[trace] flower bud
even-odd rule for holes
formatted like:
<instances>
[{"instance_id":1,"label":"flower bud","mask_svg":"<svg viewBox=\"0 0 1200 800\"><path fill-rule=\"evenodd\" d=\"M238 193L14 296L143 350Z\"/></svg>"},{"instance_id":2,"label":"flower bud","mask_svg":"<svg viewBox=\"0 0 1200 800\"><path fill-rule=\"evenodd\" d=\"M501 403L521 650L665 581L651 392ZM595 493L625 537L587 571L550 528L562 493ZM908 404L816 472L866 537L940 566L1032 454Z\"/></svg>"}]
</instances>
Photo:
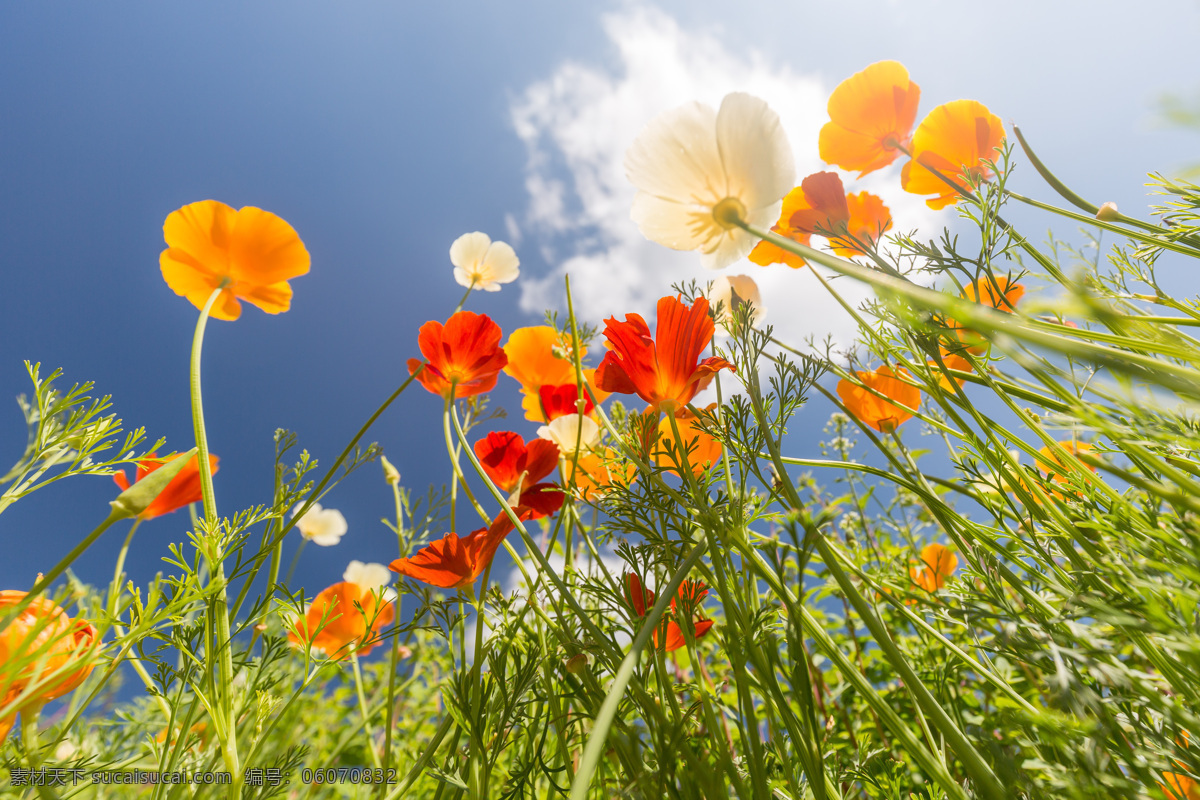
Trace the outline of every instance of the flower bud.
<instances>
[{"instance_id":1,"label":"flower bud","mask_svg":"<svg viewBox=\"0 0 1200 800\"><path fill-rule=\"evenodd\" d=\"M161 467L152 471L123 491L110 504L117 519L136 517L143 513L167 487L197 453L197 447L178 455Z\"/></svg>"},{"instance_id":2,"label":"flower bud","mask_svg":"<svg viewBox=\"0 0 1200 800\"><path fill-rule=\"evenodd\" d=\"M1102 204L1095 215L1098 220L1107 221L1115 221L1120 217L1116 203L1110 201Z\"/></svg>"},{"instance_id":3,"label":"flower bud","mask_svg":"<svg viewBox=\"0 0 1200 800\"><path fill-rule=\"evenodd\" d=\"M576 675L583 673L587 668L589 661L588 656L584 653L579 653L564 661L564 667L568 673Z\"/></svg>"},{"instance_id":4,"label":"flower bud","mask_svg":"<svg viewBox=\"0 0 1200 800\"><path fill-rule=\"evenodd\" d=\"M401 477L400 473L390 461L385 456L381 455L380 459L384 474L385 480L388 484L395 486L399 484Z\"/></svg>"}]
</instances>

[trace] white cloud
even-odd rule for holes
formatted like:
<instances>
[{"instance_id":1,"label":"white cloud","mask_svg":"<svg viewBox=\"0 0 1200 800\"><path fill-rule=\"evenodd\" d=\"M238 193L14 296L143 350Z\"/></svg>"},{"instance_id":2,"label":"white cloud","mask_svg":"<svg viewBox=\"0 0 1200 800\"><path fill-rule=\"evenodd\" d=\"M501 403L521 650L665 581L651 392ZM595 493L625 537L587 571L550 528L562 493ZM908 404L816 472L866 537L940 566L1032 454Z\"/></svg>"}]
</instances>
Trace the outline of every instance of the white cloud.
<instances>
[{"instance_id":1,"label":"white cloud","mask_svg":"<svg viewBox=\"0 0 1200 800\"><path fill-rule=\"evenodd\" d=\"M511 108L515 129L528 148L526 185L531 200L520 226L553 267L542 275L527 273L522 279L522 308L536 314L547 308L565 309L564 274L570 275L577 314L592 322L633 311L652 317L655 300L668 293L673 283L695 279L703 284L722 273L701 269L697 254L671 251L644 239L628 216L634 190L624 176L623 154L646 123L660 112L694 99L717 107L726 93L740 89L765 99L780 116L796 156L797 178L828 168L817 157L818 132L827 119L825 106L830 87L783 64L771 64L758 53L734 54L712 35L683 30L674 19L657 9L642 6L604 17L604 31L616 49L619 67L613 74L600 67L567 61L549 77L528 87ZM764 268L743 260L724 272L749 274L758 282L770 311L766 320L783 340L800 347L807 336L833 336L842 347L853 338L853 323L808 270L793 270L780 264ZM920 199L899 189L899 166L895 165L853 184L853 191L870 190L884 198L896 221L894 232L924 227L933 217ZM865 290L843 279L836 286L854 304L867 296ZM842 175L849 189L851 176Z\"/></svg>"}]
</instances>

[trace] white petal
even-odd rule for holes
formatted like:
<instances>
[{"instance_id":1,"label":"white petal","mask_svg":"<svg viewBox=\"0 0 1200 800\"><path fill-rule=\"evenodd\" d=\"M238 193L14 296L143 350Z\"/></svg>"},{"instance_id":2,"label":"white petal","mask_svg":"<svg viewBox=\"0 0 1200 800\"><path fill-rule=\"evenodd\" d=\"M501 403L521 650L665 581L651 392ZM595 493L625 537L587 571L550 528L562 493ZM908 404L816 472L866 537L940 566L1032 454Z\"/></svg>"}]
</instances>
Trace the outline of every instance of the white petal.
<instances>
[{"instance_id":1,"label":"white petal","mask_svg":"<svg viewBox=\"0 0 1200 800\"><path fill-rule=\"evenodd\" d=\"M722 269L734 263L748 255L759 240L737 227L724 232L721 238L713 243L712 249L701 253L701 263L704 268L713 270Z\"/></svg>"},{"instance_id":2,"label":"white petal","mask_svg":"<svg viewBox=\"0 0 1200 800\"><path fill-rule=\"evenodd\" d=\"M716 119L716 140L728 182L729 194L740 199L747 208L765 206L783 198L794 185L795 170L793 153L777 114L762 99L736 91L724 97Z\"/></svg>"},{"instance_id":3,"label":"white petal","mask_svg":"<svg viewBox=\"0 0 1200 800\"><path fill-rule=\"evenodd\" d=\"M589 417L569 413L552 421L546 426L540 426L537 436L554 442L562 453L569 454L576 452L577 445L580 450L589 450L599 443L600 431L598 424Z\"/></svg>"},{"instance_id":4,"label":"white petal","mask_svg":"<svg viewBox=\"0 0 1200 800\"><path fill-rule=\"evenodd\" d=\"M492 242L489 236L481 232L471 232L458 237L451 246L449 253L451 262L454 266L463 268L469 271L473 271L477 265L482 262Z\"/></svg>"},{"instance_id":5,"label":"white petal","mask_svg":"<svg viewBox=\"0 0 1200 800\"><path fill-rule=\"evenodd\" d=\"M726 177L716 142L716 112L709 106L696 102L692 102L656 116L637 137L625 155L625 168L628 179L640 190L677 202L691 202L711 206L726 195Z\"/></svg>"},{"instance_id":6,"label":"white petal","mask_svg":"<svg viewBox=\"0 0 1200 800\"><path fill-rule=\"evenodd\" d=\"M703 248L723 232L712 216L711 207L670 201L645 192L640 192L635 196L631 210L631 218L638 226L641 232L647 239L676 250L694 250Z\"/></svg>"},{"instance_id":7,"label":"white petal","mask_svg":"<svg viewBox=\"0 0 1200 800\"><path fill-rule=\"evenodd\" d=\"M498 284L510 283L519 276L519 260L511 246L504 242L498 241L491 244L482 260L480 271L488 281Z\"/></svg>"},{"instance_id":8,"label":"white petal","mask_svg":"<svg viewBox=\"0 0 1200 800\"><path fill-rule=\"evenodd\" d=\"M393 577L391 572L385 565L378 563L366 563L352 559L342 577L345 581L356 584L366 591L375 590L392 583Z\"/></svg>"},{"instance_id":9,"label":"white petal","mask_svg":"<svg viewBox=\"0 0 1200 800\"><path fill-rule=\"evenodd\" d=\"M335 509L322 509L317 503L297 523L297 527L303 536L321 546L331 546L337 544L348 528L347 522L341 512Z\"/></svg>"}]
</instances>

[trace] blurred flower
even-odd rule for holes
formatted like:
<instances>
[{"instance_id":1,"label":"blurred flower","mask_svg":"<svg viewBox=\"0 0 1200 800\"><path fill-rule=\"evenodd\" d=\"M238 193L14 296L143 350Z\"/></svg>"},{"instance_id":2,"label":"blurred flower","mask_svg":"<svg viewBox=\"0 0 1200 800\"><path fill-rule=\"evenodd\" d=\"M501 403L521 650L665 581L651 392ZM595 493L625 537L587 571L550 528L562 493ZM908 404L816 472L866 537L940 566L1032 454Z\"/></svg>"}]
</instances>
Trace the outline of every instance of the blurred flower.
<instances>
[{"instance_id":1,"label":"blurred flower","mask_svg":"<svg viewBox=\"0 0 1200 800\"><path fill-rule=\"evenodd\" d=\"M962 297L967 300L977 302L1003 312L1012 313L1025 292L1025 286L1010 282L1006 275L991 276L985 275L974 282L964 287ZM979 355L986 351L987 344L977 332L962 325L954 319L948 318L945 321L946 327L952 331L958 340L968 345L967 350L973 354Z\"/></svg>"},{"instance_id":2,"label":"blurred flower","mask_svg":"<svg viewBox=\"0 0 1200 800\"><path fill-rule=\"evenodd\" d=\"M391 623L394 617L394 606L387 600L382 586L367 586L347 580L328 587L317 595L302 617L296 620L287 638L295 646L307 645L322 651L331 659L344 660L353 652L364 657L380 642L379 631ZM355 577L363 577L360 569Z\"/></svg>"},{"instance_id":3,"label":"blurred flower","mask_svg":"<svg viewBox=\"0 0 1200 800\"><path fill-rule=\"evenodd\" d=\"M412 557L396 559L389 565L392 571L434 586L459 589L471 586L490 564L501 542L515 528L505 513L500 513L489 527L479 529L462 538L452 532L448 533L440 540L430 543Z\"/></svg>"},{"instance_id":4,"label":"blurred flower","mask_svg":"<svg viewBox=\"0 0 1200 800\"><path fill-rule=\"evenodd\" d=\"M1194 780L1180 773L1168 772L1162 772L1163 782L1159 785L1169 800L1200 800L1200 789Z\"/></svg>"},{"instance_id":5,"label":"blurred flower","mask_svg":"<svg viewBox=\"0 0 1200 800\"><path fill-rule=\"evenodd\" d=\"M736 371L730 362L718 357L698 359L712 339L715 324L708 313L709 303L704 297L697 298L690 308L674 297L663 297L657 304L657 330L653 340L645 320L636 313L627 314L624 323L609 317L604 332L611 347L597 370L597 383L606 391L637 395L656 409L670 413L689 402L701 388L700 381L725 368Z\"/></svg>"},{"instance_id":6,"label":"blurred flower","mask_svg":"<svg viewBox=\"0 0 1200 800\"><path fill-rule=\"evenodd\" d=\"M325 509L318 503L313 503L307 512L297 521L296 526L303 537L320 546L332 546L337 544L348 529L347 523L342 513L335 509ZM299 513L304 504L300 503L293 509L293 515Z\"/></svg>"},{"instance_id":7,"label":"blurred flower","mask_svg":"<svg viewBox=\"0 0 1200 800\"><path fill-rule=\"evenodd\" d=\"M913 412L901 408L897 403L914 410L918 408L921 398L919 389L902 379L910 379L909 373L902 369L897 372L887 365L882 365L875 372L859 371L854 374L861 385L845 379L839 381L837 391L849 414L867 426L883 433L891 433L901 424L913 416ZM873 390L884 396L878 396L869 390Z\"/></svg>"},{"instance_id":8,"label":"blurred flower","mask_svg":"<svg viewBox=\"0 0 1200 800\"><path fill-rule=\"evenodd\" d=\"M146 520L175 511L191 503L202 501L202 492L198 456L193 456L141 514L139 518ZM152 452L137 462L134 483L138 482L173 459L176 454L159 458ZM131 485L124 471L113 472L114 481L123 491L129 489ZM218 457L209 453L210 472L214 475L218 470Z\"/></svg>"},{"instance_id":9,"label":"blurred flower","mask_svg":"<svg viewBox=\"0 0 1200 800\"><path fill-rule=\"evenodd\" d=\"M947 580L957 569L958 557L945 546L939 543L932 543L923 548L921 555L921 565L909 567L910 577L914 584L926 591L932 593L942 588Z\"/></svg>"},{"instance_id":10,"label":"blurred flower","mask_svg":"<svg viewBox=\"0 0 1200 800\"><path fill-rule=\"evenodd\" d=\"M48 702L63 696L78 687L93 670L97 631L84 619L73 619L57 604L43 597L36 597L0 631L0 690L4 691L0 707L19 700L20 705L6 717L0 719L0 741L6 736L18 712L35 712ZM20 590L2 590L0 594L0 617L25 600L28 593Z\"/></svg>"},{"instance_id":11,"label":"blurred flower","mask_svg":"<svg viewBox=\"0 0 1200 800\"><path fill-rule=\"evenodd\" d=\"M1105 221L1114 221L1120 218L1117 203L1109 201L1102 204L1097 211L1095 217L1100 220Z\"/></svg>"},{"instance_id":12,"label":"blurred flower","mask_svg":"<svg viewBox=\"0 0 1200 800\"><path fill-rule=\"evenodd\" d=\"M963 372L973 372L971 362L961 355L948 352L943 350L941 354L942 364L948 370ZM954 377L946 374L936 360L931 360L927 363L936 376L940 386L948 392L955 391L951 379L960 387L964 385L965 379Z\"/></svg>"},{"instance_id":13,"label":"blurred flower","mask_svg":"<svg viewBox=\"0 0 1200 800\"><path fill-rule=\"evenodd\" d=\"M778 117L764 101L743 93L731 93L724 98L718 111L696 101L659 115L644 128L625 155L626 175L638 190L630 215L646 238L675 250L699 250L704 268L720 269L747 255L753 246L754 238L734 224L736 218L763 228L775 218L782 197L794 183L794 158Z\"/></svg>"},{"instance_id":14,"label":"blurred flower","mask_svg":"<svg viewBox=\"0 0 1200 800\"><path fill-rule=\"evenodd\" d=\"M492 242L489 236L479 231L461 235L450 247L450 259L455 268L454 273L456 282L464 287L492 292L499 291L501 285L514 281L519 276L519 261L512 247L503 241Z\"/></svg>"},{"instance_id":15,"label":"blurred flower","mask_svg":"<svg viewBox=\"0 0 1200 800\"><path fill-rule=\"evenodd\" d=\"M820 157L825 162L849 171L858 170L860 178L893 162L908 143L920 99L920 89L909 77L906 67L895 61L882 61L873 64L842 82L831 95L828 102L828 111L831 121L822 127L819 138Z\"/></svg>"},{"instance_id":16,"label":"blurred flower","mask_svg":"<svg viewBox=\"0 0 1200 800\"><path fill-rule=\"evenodd\" d=\"M558 465L559 449L553 441L541 438L531 440L527 445L519 434L510 431L489 433L485 438L477 441L473 449L485 472L500 489L510 493L520 488L524 490L540 481Z\"/></svg>"},{"instance_id":17,"label":"blurred flower","mask_svg":"<svg viewBox=\"0 0 1200 800\"><path fill-rule=\"evenodd\" d=\"M284 220L272 213L248 205L238 210L217 201L206 200L187 205L170 214L164 224L164 237L168 248L160 254L162 277L176 294L184 296L198 308L202 308L213 292L223 286L224 290L210 310L214 319L233 320L241 316L240 298L272 314L288 311L293 291L287 281L310 271L310 256L295 230Z\"/></svg>"},{"instance_id":18,"label":"blurred flower","mask_svg":"<svg viewBox=\"0 0 1200 800\"><path fill-rule=\"evenodd\" d=\"M756 327L766 314L766 308L762 301L761 294L755 282L750 276L744 275L725 276L721 275L713 280L707 293L707 298L714 313L719 305L721 309L719 315L715 320L716 325L723 331L727 332L732 325L735 293L739 305L748 303L751 307L750 324Z\"/></svg>"},{"instance_id":19,"label":"blurred flower","mask_svg":"<svg viewBox=\"0 0 1200 800\"><path fill-rule=\"evenodd\" d=\"M569 340L564 342L558 331L548 325L515 329L504 347L509 362L503 370L521 384L523 395L522 405L528 420L538 422L550 421L543 406L540 389L549 385L557 391L569 384L573 392L576 387L576 378ZM594 369L584 368L583 373L584 382L589 385L598 402L602 402L609 394L597 388ZM580 347L580 360L586 355L586 347Z\"/></svg>"},{"instance_id":20,"label":"blurred flower","mask_svg":"<svg viewBox=\"0 0 1200 800\"><path fill-rule=\"evenodd\" d=\"M676 422L689 466L694 475L699 475L717 464L723 451L722 444L698 425L697 417L685 408L676 413ZM676 444L670 418L664 416L657 426L657 441L651 455L658 466L678 475L677 467L684 459ZM713 402L705 410L711 412L717 406Z\"/></svg>"},{"instance_id":21,"label":"blurred flower","mask_svg":"<svg viewBox=\"0 0 1200 800\"><path fill-rule=\"evenodd\" d=\"M554 443L564 457L569 457L579 451L590 450L598 444L600 439L600 430L598 424L590 418L576 414L569 414L552 420L548 425L539 427L538 436Z\"/></svg>"},{"instance_id":22,"label":"blurred flower","mask_svg":"<svg viewBox=\"0 0 1200 800\"><path fill-rule=\"evenodd\" d=\"M659 628L654 631L653 639L656 649L672 652L686 646L686 640L680 625L673 617L682 614L687 615L696 612L708 592L704 583L699 581L683 580L676 597L671 600L669 613L667 617L665 636L660 643L661 621ZM643 587L640 577L634 573L626 573L623 577L626 599L637 616L643 618L656 599L655 593ZM698 640L708 633L714 624L711 619L690 620L694 628L694 638ZM676 600L684 607L681 612L677 607Z\"/></svg>"},{"instance_id":23,"label":"blurred flower","mask_svg":"<svg viewBox=\"0 0 1200 800\"><path fill-rule=\"evenodd\" d=\"M593 451L580 453L574 462L563 462L562 469L565 484L569 485L573 480L577 495L586 502L593 502L600 499L618 482L626 486L632 484L636 478L637 468L635 464L622 457L612 448L605 447L602 452Z\"/></svg>"},{"instance_id":24,"label":"blurred flower","mask_svg":"<svg viewBox=\"0 0 1200 800\"><path fill-rule=\"evenodd\" d=\"M499 345L502 329L487 316L459 310L444 324L431 320L420 327L418 343L425 360L408 359L409 374L414 374L424 363L424 369L416 376L423 386L432 393L449 398L452 388L457 399L488 392L495 386L499 372L507 363L507 357Z\"/></svg>"},{"instance_id":25,"label":"blurred flower","mask_svg":"<svg viewBox=\"0 0 1200 800\"><path fill-rule=\"evenodd\" d=\"M1090 453L1093 449L1091 444L1072 440L1057 442L1059 447L1066 451L1067 455L1065 463L1055 454L1049 446L1040 448L1035 459L1037 469L1046 476L1049 481L1064 486L1070 482L1069 473L1075 468L1087 469L1096 474L1097 468L1082 461L1077 456L1082 453ZM1063 493L1051 490L1050 495L1056 499L1063 499Z\"/></svg>"},{"instance_id":26,"label":"blurred flower","mask_svg":"<svg viewBox=\"0 0 1200 800\"><path fill-rule=\"evenodd\" d=\"M935 195L926 201L929 208L937 209L958 202L961 194L942 178L955 182L964 189L968 188L963 181L968 175L976 180L991 177L991 171L981 163L983 159L994 160L1005 139L1005 132L1001 121L982 104L972 100L957 100L939 106L931 111L918 127L911 142L912 160L903 167L900 181L905 190L918 195Z\"/></svg>"}]
</instances>

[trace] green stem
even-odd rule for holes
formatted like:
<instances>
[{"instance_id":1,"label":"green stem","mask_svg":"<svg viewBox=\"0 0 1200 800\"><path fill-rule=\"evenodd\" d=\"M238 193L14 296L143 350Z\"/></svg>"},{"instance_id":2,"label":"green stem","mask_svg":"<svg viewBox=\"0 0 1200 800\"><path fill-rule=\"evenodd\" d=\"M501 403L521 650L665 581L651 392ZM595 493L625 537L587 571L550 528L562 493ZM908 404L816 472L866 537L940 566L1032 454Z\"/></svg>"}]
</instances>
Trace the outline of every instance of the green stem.
<instances>
[{"instance_id":1,"label":"green stem","mask_svg":"<svg viewBox=\"0 0 1200 800\"><path fill-rule=\"evenodd\" d=\"M123 569L132 540L142 521L142 517L137 517L130 528L119 552L114 571L113 581L110 588L107 609L110 616L116 613L116 607L121 589Z\"/></svg>"},{"instance_id":2,"label":"green stem","mask_svg":"<svg viewBox=\"0 0 1200 800\"><path fill-rule=\"evenodd\" d=\"M376 768L382 768L382 763L375 746L374 736L369 716L363 685L363 678L357 653L352 652L350 656L359 706L363 721L363 729L366 736L368 749L371 755L372 761Z\"/></svg>"},{"instance_id":3,"label":"green stem","mask_svg":"<svg viewBox=\"0 0 1200 800\"><path fill-rule=\"evenodd\" d=\"M285 586L290 585L300 557L308 541L307 537L303 537L290 563L284 582Z\"/></svg>"}]
</instances>

